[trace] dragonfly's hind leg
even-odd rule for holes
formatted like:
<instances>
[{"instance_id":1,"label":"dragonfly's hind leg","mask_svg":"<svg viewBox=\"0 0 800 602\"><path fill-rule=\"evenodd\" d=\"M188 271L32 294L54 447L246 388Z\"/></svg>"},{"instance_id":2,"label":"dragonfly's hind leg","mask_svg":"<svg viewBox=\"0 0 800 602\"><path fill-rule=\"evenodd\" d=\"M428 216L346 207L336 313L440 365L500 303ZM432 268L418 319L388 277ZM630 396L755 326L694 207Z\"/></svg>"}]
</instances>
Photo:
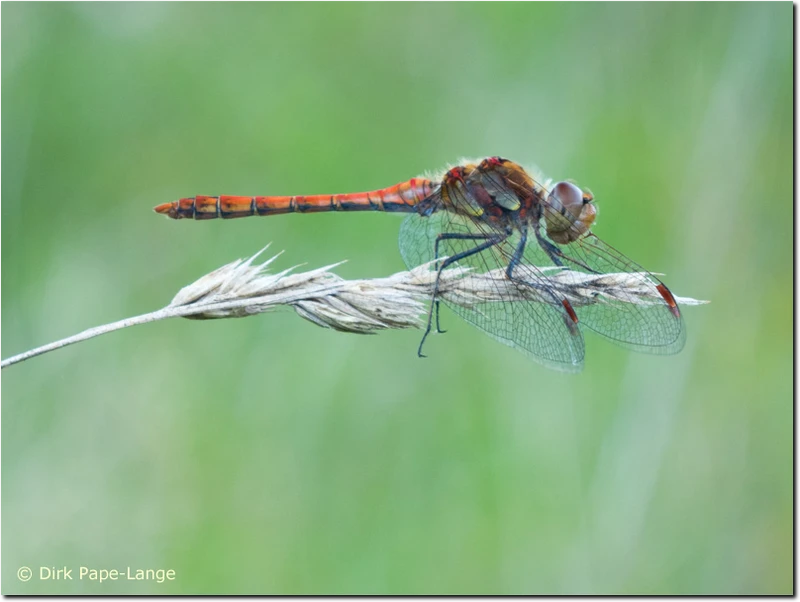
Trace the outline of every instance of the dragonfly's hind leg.
<instances>
[{"instance_id":1,"label":"dragonfly's hind leg","mask_svg":"<svg viewBox=\"0 0 800 602\"><path fill-rule=\"evenodd\" d=\"M438 260L438 250L439 242L443 240L482 240L486 241L475 247L446 258L437 271L431 303L428 314L427 325L418 349L418 357L426 357L422 352L423 345L432 328L434 309L436 309L436 324L438 332L443 332L439 327L439 309L438 292L440 279L442 271L447 267L465 258L483 251L503 241L508 235L500 236L485 234L475 234L443 233L437 237L435 245L435 259Z\"/></svg>"},{"instance_id":2,"label":"dragonfly's hind leg","mask_svg":"<svg viewBox=\"0 0 800 602\"><path fill-rule=\"evenodd\" d=\"M485 240L493 237L492 235L482 234L443 233L437 236L434 251L434 260L438 262L439 256L439 243L443 240ZM446 331L442 330L440 324L440 302L434 296L433 301L433 307L435 308L436 326L437 333L445 333Z\"/></svg>"}]
</instances>

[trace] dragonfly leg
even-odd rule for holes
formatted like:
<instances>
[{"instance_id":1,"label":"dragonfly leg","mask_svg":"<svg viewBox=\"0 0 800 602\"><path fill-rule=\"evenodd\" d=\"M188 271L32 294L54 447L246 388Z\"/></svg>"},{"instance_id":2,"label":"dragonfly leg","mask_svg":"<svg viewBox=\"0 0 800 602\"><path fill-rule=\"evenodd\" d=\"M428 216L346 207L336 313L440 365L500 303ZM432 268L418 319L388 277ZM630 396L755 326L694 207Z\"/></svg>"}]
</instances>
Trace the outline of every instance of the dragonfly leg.
<instances>
[{"instance_id":1,"label":"dragonfly leg","mask_svg":"<svg viewBox=\"0 0 800 602\"><path fill-rule=\"evenodd\" d=\"M576 259L567 256L555 245L544 238L538 228L536 228L535 232L537 240L540 246L545 252L553 263L557 266L564 267L564 263L559 259L562 258L578 265L589 273L600 273L595 270L591 269L588 265Z\"/></svg>"},{"instance_id":2,"label":"dragonfly leg","mask_svg":"<svg viewBox=\"0 0 800 602\"><path fill-rule=\"evenodd\" d=\"M561 305L564 310L563 319L570 333L574 335L578 333L577 328L578 318L568 300L564 297L560 298L551 290L545 286L540 286L534 283L525 281L513 275L513 271L519 263L524 252L527 241L527 228L521 229L521 238L518 244L506 270L507 277L513 282L533 287L543 292L553 300L555 306ZM542 247L548 254L556 265L562 266L563 264L549 253L546 245L554 249L560 254L560 250L542 238L537 230L535 230L537 240Z\"/></svg>"},{"instance_id":3,"label":"dragonfly leg","mask_svg":"<svg viewBox=\"0 0 800 602\"><path fill-rule=\"evenodd\" d=\"M528 231L527 230L527 226L521 226L521 238L507 267L506 272L508 278L513 280L512 274L514 269L519 263L524 252L527 242Z\"/></svg>"},{"instance_id":4,"label":"dragonfly leg","mask_svg":"<svg viewBox=\"0 0 800 602\"><path fill-rule=\"evenodd\" d=\"M438 252L439 243L443 240L485 240L493 237L493 235L485 234L444 233L442 233L437 236L434 247L435 253L434 258L437 262L439 258L439 250ZM436 326L437 333L444 333L440 326L440 303L434 296L433 305L435 308ZM437 284L438 282L438 274L437 276Z\"/></svg>"},{"instance_id":5,"label":"dragonfly leg","mask_svg":"<svg viewBox=\"0 0 800 602\"><path fill-rule=\"evenodd\" d=\"M539 245L543 249L555 266L563 267L563 262L558 258L561 254L559 249L553 244L546 240L542 235L538 227L534 231Z\"/></svg>"},{"instance_id":6,"label":"dragonfly leg","mask_svg":"<svg viewBox=\"0 0 800 602\"><path fill-rule=\"evenodd\" d=\"M438 244L440 240L454 239L469 240L484 240L485 242L471 249L466 250L446 258L438 269L433 292L431 305L428 314L427 325L418 349L418 357L426 357L422 352L423 345L432 328L434 307L438 307L436 299L438 295L439 281L443 270L450 265L470 256L481 252L503 241L509 235L478 235L451 233L445 233L438 236L435 246L435 252L438 260Z\"/></svg>"}]
</instances>

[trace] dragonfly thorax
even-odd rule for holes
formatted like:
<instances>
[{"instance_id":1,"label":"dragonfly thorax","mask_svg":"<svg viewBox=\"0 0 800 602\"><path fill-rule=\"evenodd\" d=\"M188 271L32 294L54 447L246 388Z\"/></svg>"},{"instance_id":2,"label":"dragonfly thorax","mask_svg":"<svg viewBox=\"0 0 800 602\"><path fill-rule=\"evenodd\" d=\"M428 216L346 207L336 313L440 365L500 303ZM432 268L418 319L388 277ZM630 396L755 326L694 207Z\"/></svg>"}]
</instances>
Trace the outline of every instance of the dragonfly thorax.
<instances>
[{"instance_id":1,"label":"dragonfly thorax","mask_svg":"<svg viewBox=\"0 0 800 602\"><path fill-rule=\"evenodd\" d=\"M439 210L450 211L487 224L497 231L509 231L525 224L538 229L540 220L544 219L547 234L556 244L566 244L576 241L589 231L596 217L596 210L591 193L583 190L571 182L559 182L549 190L544 185L537 182L517 163L498 157L489 157L478 164L468 163L453 168L446 172L434 197L436 206L425 204L418 208L424 216Z\"/></svg>"}]
</instances>

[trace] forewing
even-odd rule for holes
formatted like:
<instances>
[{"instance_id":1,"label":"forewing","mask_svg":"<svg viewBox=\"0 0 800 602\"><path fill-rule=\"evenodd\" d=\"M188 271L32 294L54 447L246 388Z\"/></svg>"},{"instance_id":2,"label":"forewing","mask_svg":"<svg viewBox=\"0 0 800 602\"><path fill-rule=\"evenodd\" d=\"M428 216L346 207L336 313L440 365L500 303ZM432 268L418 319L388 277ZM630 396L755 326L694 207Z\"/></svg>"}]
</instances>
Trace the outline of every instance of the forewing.
<instances>
[{"instance_id":1,"label":"forewing","mask_svg":"<svg viewBox=\"0 0 800 602\"><path fill-rule=\"evenodd\" d=\"M544 225L540 230L547 243L554 245L562 255L560 259L564 266L576 271L593 274L625 274L624 282L614 284L613 295L598 294L595 303L575 307L580 323L618 345L638 351L657 354L672 354L681 350L685 342L685 327L679 309L670 305L671 295L660 280L593 234L588 234L571 243L559 245L546 237ZM526 249L525 263L540 266L553 264L550 254L546 253L533 236ZM570 217L561 215L556 201L550 219L563 220L563 226L575 229L575 225L567 222ZM645 301L634 291L646 289L654 294ZM666 296L661 296L660 290L666 291Z\"/></svg>"},{"instance_id":2,"label":"forewing","mask_svg":"<svg viewBox=\"0 0 800 602\"><path fill-rule=\"evenodd\" d=\"M568 328L570 318L561 304L521 300L505 300L478 304L468 307L444 301L453 311L497 340L521 351L533 359L551 368L568 372L576 372L582 369L584 354L584 342L579 327ZM435 259L434 250L437 239L441 234L457 234L493 236L497 234L484 223L446 211L439 211L428 217L410 215L402 224L400 236L400 250L406 265L413 268ZM520 237L516 235L484 251L460 259L455 265L472 270L465 277L465 285L475 275L507 267ZM439 257L452 257L476 248L483 240L444 239L439 242ZM543 282L537 268L526 267L529 282ZM501 296L499 283L496 289Z\"/></svg>"}]
</instances>

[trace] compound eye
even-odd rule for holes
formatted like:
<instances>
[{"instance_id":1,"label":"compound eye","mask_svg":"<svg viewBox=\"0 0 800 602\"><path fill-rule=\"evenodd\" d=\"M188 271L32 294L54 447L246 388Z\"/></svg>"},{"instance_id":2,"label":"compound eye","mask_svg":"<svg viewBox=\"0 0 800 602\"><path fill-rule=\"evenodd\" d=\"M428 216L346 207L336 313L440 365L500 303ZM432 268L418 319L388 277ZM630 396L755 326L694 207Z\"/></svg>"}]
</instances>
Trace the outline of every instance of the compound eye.
<instances>
[{"instance_id":1,"label":"compound eye","mask_svg":"<svg viewBox=\"0 0 800 602\"><path fill-rule=\"evenodd\" d=\"M560 182L553 187L550 193L549 200L552 207L557 210L562 207L576 218L580 215L584 202L583 192L574 184L567 182Z\"/></svg>"}]
</instances>

